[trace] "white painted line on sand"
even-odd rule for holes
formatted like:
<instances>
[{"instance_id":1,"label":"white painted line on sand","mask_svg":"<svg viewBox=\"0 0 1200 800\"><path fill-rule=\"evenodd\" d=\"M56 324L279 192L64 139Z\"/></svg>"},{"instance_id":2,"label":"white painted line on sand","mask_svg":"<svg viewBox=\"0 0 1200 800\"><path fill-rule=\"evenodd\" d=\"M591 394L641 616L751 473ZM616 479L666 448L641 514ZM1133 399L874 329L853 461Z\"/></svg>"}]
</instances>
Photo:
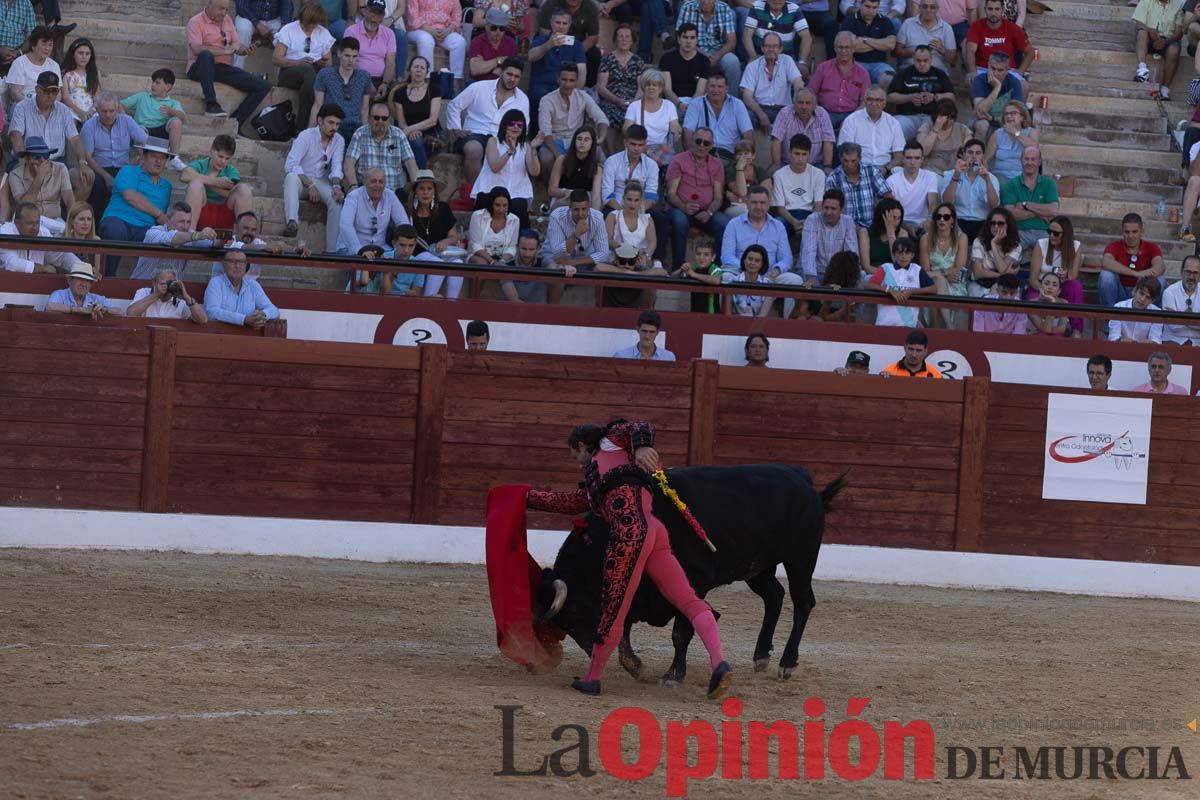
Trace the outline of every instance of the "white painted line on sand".
<instances>
[{"instance_id":1,"label":"white painted line on sand","mask_svg":"<svg viewBox=\"0 0 1200 800\"><path fill-rule=\"evenodd\" d=\"M177 714L119 715L78 718L61 718L29 723L8 723L3 726L7 729L24 731L53 729L67 727L85 727L99 724L122 723L140 724L163 721L200 720L220 720L245 717L274 717L325 716L349 714L372 714L379 713L378 709L369 708L365 709L284 709L216 711Z\"/></svg>"}]
</instances>

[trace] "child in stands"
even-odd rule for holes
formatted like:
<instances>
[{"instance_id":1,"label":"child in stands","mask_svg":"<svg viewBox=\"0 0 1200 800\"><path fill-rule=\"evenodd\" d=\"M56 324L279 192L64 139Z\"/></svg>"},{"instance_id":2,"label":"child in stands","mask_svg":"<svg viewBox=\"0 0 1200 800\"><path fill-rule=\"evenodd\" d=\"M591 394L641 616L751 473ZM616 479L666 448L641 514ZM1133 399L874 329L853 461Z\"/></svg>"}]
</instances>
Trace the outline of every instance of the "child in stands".
<instances>
[{"instance_id":1,"label":"child in stands","mask_svg":"<svg viewBox=\"0 0 1200 800\"><path fill-rule=\"evenodd\" d=\"M169 95L176 81L176 77L172 70L163 68L152 72L150 91L136 93L124 99L121 104L126 113L130 114L141 127L145 128L150 136L168 139L170 151L178 154L186 114L181 104ZM186 167L177 154L168 164L171 168L182 172Z\"/></svg>"},{"instance_id":2,"label":"child in stands","mask_svg":"<svg viewBox=\"0 0 1200 800\"><path fill-rule=\"evenodd\" d=\"M183 172L181 179L187 183L186 201L192 208L192 229L209 227L215 229L231 229L236 219L244 213L253 210L253 199L251 190L248 184L241 183L240 174L232 162L236 149L236 141L226 133L214 137L209 156L194 160Z\"/></svg>"},{"instance_id":3,"label":"child in stands","mask_svg":"<svg viewBox=\"0 0 1200 800\"><path fill-rule=\"evenodd\" d=\"M686 262L679 269L672 273L672 277L690 278L709 285L721 285L722 270L715 257L715 245L711 239L698 240L693 248L694 256L694 263ZM713 293L691 293L691 311L712 314L721 313L720 295Z\"/></svg>"}]
</instances>

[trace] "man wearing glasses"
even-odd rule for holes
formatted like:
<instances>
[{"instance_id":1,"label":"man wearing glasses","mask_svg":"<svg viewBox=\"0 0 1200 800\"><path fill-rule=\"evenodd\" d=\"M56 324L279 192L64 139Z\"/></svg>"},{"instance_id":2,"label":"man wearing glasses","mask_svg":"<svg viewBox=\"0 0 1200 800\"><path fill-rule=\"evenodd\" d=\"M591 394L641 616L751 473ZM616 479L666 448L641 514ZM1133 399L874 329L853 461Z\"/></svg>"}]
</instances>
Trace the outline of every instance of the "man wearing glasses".
<instances>
[{"instance_id":1,"label":"man wearing glasses","mask_svg":"<svg viewBox=\"0 0 1200 800\"><path fill-rule=\"evenodd\" d=\"M951 25L939 17L939 0L920 0L918 7L919 15L905 20L899 27L895 52L898 58L898 66L902 68L910 66L917 46L926 45L931 49L933 67L946 73L958 61L955 34Z\"/></svg>"},{"instance_id":2,"label":"man wearing glasses","mask_svg":"<svg viewBox=\"0 0 1200 800\"><path fill-rule=\"evenodd\" d=\"M9 127L11 151L17 153L24 152L27 138L39 137L48 149L47 155L50 160L61 163L66 162L66 147L70 145L78 163L86 165L86 158L81 140L72 114L68 107L59 101L60 89L58 76L51 72L44 72L37 78L35 95L21 101L14 106ZM84 198L89 196L95 174L85 166L70 173L75 197Z\"/></svg>"},{"instance_id":3,"label":"man wearing glasses","mask_svg":"<svg viewBox=\"0 0 1200 800\"><path fill-rule=\"evenodd\" d=\"M241 125L252 115L269 92L270 86L266 81L232 64L233 56L248 56L255 48L251 43L242 44L235 29L234 21L228 17L229 0L208 0L207 5L187 22L186 33L188 48L187 77L201 84L205 102L205 113L209 116L225 116L226 113L217 100L213 82L225 84L246 93L246 97L231 116Z\"/></svg>"},{"instance_id":4,"label":"man wearing glasses","mask_svg":"<svg viewBox=\"0 0 1200 800\"><path fill-rule=\"evenodd\" d=\"M229 324L257 329L263 328L268 320L280 318L279 309L273 305L258 282L246 275L248 264L246 251L240 250L227 250L222 259L223 273L211 278L204 293L204 309L209 318Z\"/></svg>"},{"instance_id":5,"label":"man wearing glasses","mask_svg":"<svg viewBox=\"0 0 1200 800\"><path fill-rule=\"evenodd\" d=\"M378 245L384 250L388 249L388 227L412 223L394 191L388 191L383 170L377 167L366 170L363 185L346 194L339 227L338 253L356 255L367 245Z\"/></svg>"},{"instance_id":6,"label":"man wearing glasses","mask_svg":"<svg viewBox=\"0 0 1200 800\"><path fill-rule=\"evenodd\" d=\"M1191 255L1184 258L1181 267L1182 280L1169 286L1163 293L1161 300L1161 306L1164 311L1179 313L1200 315L1200 296L1197 296L1197 288L1200 283L1200 257ZM1200 316L1196 325L1178 324L1173 323L1164 325L1163 339L1165 343L1188 345L1200 345Z\"/></svg>"},{"instance_id":7,"label":"man wearing glasses","mask_svg":"<svg viewBox=\"0 0 1200 800\"><path fill-rule=\"evenodd\" d=\"M519 55L515 38L507 32L510 19L508 12L496 8L486 11L486 30L472 39L468 48L469 72L472 80L499 78L502 63L509 58L515 58Z\"/></svg>"},{"instance_id":8,"label":"man wearing glasses","mask_svg":"<svg viewBox=\"0 0 1200 800\"><path fill-rule=\"evenodd\" d=\"M343 172L348 192L354 189L368 170L377 168L383 171L388 189L393 192L405 186L417 174L417 164L406 135L401 129L391 124L391 118L387 106L382 102L373 102L369 109L370 121L355 132L345 154Z\"/></svg>"},{"instance_id":9,"label":"man wearing glasses","mask_svg":"<svg viewBox=\"0 0 1200 800\"><path fill-rule=\"evenodd\" d=\"M673 158L667 170L667 201L670 205L669 218L672 239L673 263L678 270L687 260L687 245L690 227L694 225L711 233L715 241L716 252L720 252L725 228L729 220L720 210L724 200L724 169L719 159L712 155L713 137L711 129L702 126L693 133L690 150Z\"/></svg>"},{"instance_id":10,"label":"man wearing glasses","mask_svg":"<svg viewBox=\"0 0 1200 800\"><path fill-rule=\"evenodd\" d=\"M1017 220L1022 252L1022 263L1026 260L1031 249L1039 239L1046 238L1049 221L1059 213L1059 196L1056 182L1050 177L1039 174L1041 156L1039 148L1034 145L1026 145L1021 157L1022 173L1007 182L1001 192L1001 202Z\"/></svg>"}]
</instances>

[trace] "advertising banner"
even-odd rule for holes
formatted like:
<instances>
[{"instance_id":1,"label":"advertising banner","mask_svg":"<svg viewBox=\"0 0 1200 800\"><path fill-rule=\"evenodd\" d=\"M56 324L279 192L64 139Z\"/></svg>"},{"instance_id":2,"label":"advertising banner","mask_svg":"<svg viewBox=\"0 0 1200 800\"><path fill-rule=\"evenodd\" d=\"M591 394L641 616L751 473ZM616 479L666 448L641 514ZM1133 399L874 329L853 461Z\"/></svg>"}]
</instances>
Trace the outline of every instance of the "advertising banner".
<instances>
[{"instance_id":1,"label":"advertising banner","mask_svg":"<svg viewBox=\"0 0 1200 800\"><path fill-rule=\"evenodd\" d=\"M1051 393L1048 398L1042 498L1115 503L1146 504L1151 425L1152 399L1127 398Z\"/></svg>"}]
</instances>

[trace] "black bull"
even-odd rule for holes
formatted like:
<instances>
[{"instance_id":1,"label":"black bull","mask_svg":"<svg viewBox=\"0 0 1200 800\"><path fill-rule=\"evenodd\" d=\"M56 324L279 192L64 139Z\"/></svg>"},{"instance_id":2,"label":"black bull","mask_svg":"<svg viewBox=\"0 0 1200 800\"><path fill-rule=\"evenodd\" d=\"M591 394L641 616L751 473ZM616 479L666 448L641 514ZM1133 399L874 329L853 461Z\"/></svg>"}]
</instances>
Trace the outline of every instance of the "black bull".
<instances>
[{"instance_id":1,"label":"black bull","mask_svg":"<svg viewBox=\"0 0 1200 800\"><path fill-rule=\"evenodd\" d=\"M793 626L779 663L779 677L788 678L798 663L798 648L808 617L816 603L811 584L825 525L825 514L837 493L846 485L843 475L818 492L807 469L781 464L724 467L699 466L668 470L669 482L702 525L717 549L714 554L698 537L669 499L654 490L653 512L667 527L672 549L700 598L716 587L743 580L764 602L764 615L754 654L755 671L767 669L775 628L782 610L784 590L774 573L781 563L787 574L793 607ZM589 654L599 619L601 570L609 529L605 521L589 513L583 526L572 531L562 545L553 568L543 571L543 584L534 603L534 615L552 614L551 620ZM629 610L620 647L620 664L639 679L641 663L629 643L629 629L637 621L660 627L673 620L674 659L663 683L681 682L686 671L686 651L695 630L644 575ZM564 583L566 591L559 610L553 611L557 580L560 597Z\"/></svg>"}]
</instances>

